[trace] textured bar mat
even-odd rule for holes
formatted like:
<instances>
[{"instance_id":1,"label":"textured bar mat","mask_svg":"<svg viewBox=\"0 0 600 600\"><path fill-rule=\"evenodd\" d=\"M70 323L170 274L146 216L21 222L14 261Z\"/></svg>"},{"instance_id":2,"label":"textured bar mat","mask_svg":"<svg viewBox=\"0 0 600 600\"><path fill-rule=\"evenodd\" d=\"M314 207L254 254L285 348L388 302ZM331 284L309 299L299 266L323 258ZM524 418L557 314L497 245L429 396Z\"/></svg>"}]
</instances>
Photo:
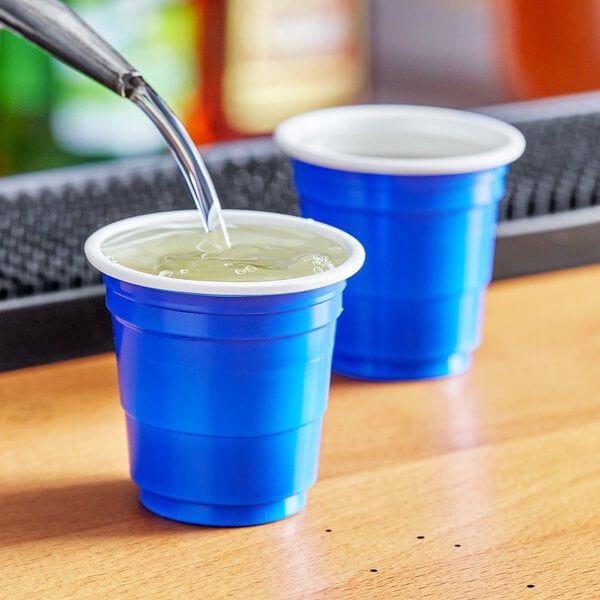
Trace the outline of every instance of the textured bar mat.
<instances>
[{"instance_id":1,"label":"textured bar mat","mask_svg":"<svg viewBox=\"0 0 600 600\"><path fill-rule=\"evenodd\" d=\"M23 175L0 180L0 321L3 333L0 343L0 371L96 353L113 349L109 318L103 304L103 291L100 275L87 264L82 249L86 237L98 227L121 218L151 212L190 208L194 206L170 155ZM494 277L500 279L600 261L600 112L513 122L527 137L527 151L510 169L506 194L500 206ZM299 212L288 161L267 138L217 145L202 152L224 208L255 209L295 214Z\"/></svg>"}]
</instances>

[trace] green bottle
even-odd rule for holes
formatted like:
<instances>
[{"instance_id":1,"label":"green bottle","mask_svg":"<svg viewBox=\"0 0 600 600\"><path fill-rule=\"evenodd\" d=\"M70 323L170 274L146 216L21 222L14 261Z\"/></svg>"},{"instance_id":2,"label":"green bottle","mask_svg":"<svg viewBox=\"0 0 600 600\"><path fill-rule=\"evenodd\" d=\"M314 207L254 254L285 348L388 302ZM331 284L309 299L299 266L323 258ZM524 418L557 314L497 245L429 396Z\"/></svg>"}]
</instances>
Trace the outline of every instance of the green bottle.
<instances>
[{"instance_id":1,"label":"green bottle","mask_svg":"<svg viewBox=\"0 0 600 600\"><path fill-rule=\"evenodd\" d=\"M0 30L0 175L4 175L56 167L61 165L63 158L57 148L51 134L49 121L52 96L52 80L50 58L46 53L6 30Z\"/></svg>"}]
</instances>

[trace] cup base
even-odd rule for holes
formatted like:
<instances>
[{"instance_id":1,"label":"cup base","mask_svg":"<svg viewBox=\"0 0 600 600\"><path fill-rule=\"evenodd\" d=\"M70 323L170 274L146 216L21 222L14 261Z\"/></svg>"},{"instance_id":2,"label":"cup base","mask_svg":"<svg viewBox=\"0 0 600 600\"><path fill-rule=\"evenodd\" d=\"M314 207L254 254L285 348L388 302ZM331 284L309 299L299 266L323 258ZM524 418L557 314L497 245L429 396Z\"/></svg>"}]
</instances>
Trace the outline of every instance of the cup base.
<instances>
[{"instance_id":1,"label":"cup base","mask_svg":"<svg viewBox=\"0 0 600 600\"><path fill-rule=\"evenodd\" d=\"M399 361L363 358L334 355L333 366L333 371L341 375L363 380L380 381L397 381L431 379L460 374L468 370L471 364L471 353L456 353L443 359L420 361Z\"/></svg>"},{"instance_id":2,"label":"cup base","mask_svg":"<svg viewBox=\"0 0 600 600\"><path fill-rule=\"evenodd\" d=\"M258 525L284 519L300 511L306 503L307 496L306 492L301 492L295 495L271 503L251 506L232 506L201 504L168 498L142 489L139 495L140 503L149 510L160 516L173 520L198 525L228 527L237 527Z\"/></svg>"}]
</instances>

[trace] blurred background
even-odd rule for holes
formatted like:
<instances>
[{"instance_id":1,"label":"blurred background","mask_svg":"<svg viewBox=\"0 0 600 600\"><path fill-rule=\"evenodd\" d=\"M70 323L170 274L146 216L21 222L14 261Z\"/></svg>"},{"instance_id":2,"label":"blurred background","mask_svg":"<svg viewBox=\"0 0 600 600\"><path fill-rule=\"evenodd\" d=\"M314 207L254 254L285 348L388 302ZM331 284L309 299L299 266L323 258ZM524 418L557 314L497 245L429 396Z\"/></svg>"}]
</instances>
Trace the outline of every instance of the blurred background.
<instances>
[{"instance_id":1,"label":"blurred background","mask_svg":"<svg viewBox=\"0 0 600 600\"><path fill-rule=\"evenodd\" d=\"M600 84L600 0L301 0L67 0L70 5L125 56L173 107L198 144L269 134L282 118L317 107L358 102L414 103L469 108L595 90ZM165 151L161 139L138 108L59 63L7 31L0 31L0 176L97 161L146 155Z\"/></svg>"}]
</instances>

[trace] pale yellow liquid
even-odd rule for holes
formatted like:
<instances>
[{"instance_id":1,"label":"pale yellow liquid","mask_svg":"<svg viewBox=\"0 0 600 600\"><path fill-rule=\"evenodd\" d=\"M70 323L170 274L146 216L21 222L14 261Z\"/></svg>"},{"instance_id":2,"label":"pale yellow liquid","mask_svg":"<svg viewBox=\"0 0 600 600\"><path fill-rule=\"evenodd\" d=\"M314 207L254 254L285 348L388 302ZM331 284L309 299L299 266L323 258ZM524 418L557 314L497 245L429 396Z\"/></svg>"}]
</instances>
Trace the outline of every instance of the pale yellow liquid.
<instances>
[{"instance_id":1,"label":"pale yellow liquid","mask_svg":"<svg viewBox=\"0 0 600 600\"><path fill-rule=\"evenodd\" d=\"M347 252L336 242L323 236L289 227L244 224L228 226L231 247L227 248L219 231L207 233L196 228L174 227L156 228L122 234L107 241L102 248L103 253L112 261L135 270L164 277L204 281L233 281L248 282L282 280L307 276L332 269L346 260Z\"/></svg>"}]
</instances>

